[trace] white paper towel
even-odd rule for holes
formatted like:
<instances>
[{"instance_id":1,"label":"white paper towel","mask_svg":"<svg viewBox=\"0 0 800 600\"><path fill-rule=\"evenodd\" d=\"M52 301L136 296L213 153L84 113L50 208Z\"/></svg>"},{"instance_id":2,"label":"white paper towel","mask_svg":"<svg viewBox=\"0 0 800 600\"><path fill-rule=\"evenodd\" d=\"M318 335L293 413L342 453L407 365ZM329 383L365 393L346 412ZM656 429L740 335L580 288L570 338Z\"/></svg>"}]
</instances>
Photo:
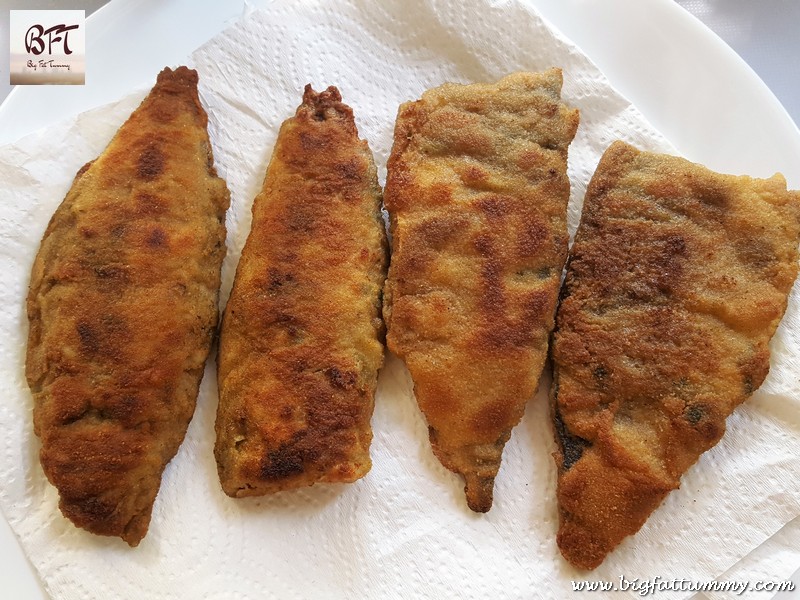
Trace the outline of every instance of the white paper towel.
<instances>
[{"instance_id":1,"label":"white paper towel","mask_svg":"<svg viewBox=\"0 0 800 600\"><path fill-rule=\"evenodd\" d=\"M0 428L0 505L53 598L156 598L562 598L572 593L570 580L676 578L704 581L719 577L800 513L800 318L796 293L772 346L772 371L761 390L729 420L726 437L696 465L637 535L628 539L592 574L573 570L557 553L554 446L544 391L533 398L507 446L496 486L494 508L486 515L473 514L464 504L462 479L444 469L433 456L406 370L391 356L380 376L374 419L373 468L366 478L352 485L323 485L264 498L232 500L220 491L212 452L216 389L214 365L208 367L186 441L166 471L147 538L134 550L119 540L97 537L73 527L57 510L57 492L46 482L37 461L38 443L32 433L32 401L24 380L25 321L23 304L31 264L46 224L80 166L97 155L143 96L142 92L0 149L0 264L6 283L0 290L0 330L5 341L0 358ZM383 177L398 105L443 82L493 81L512 71L562 66L565 73L564 100L581 110L581 128L570 150L571 232L578 224L581 197L602 151L617 137L646 149L669 151L671 146L608 83L592 63L521 0L449 2L426 0L374 2L314 1L295 3L276 0L266 12L255 11L193 53L192 62L199 72L218 169L233 193L222 291L225 299L249 226L251 201L259 187L280 123L294 112L306 82L318 89L334 83L354 110L361 135L370 142ZM638 597L631 590L611 596Z\"/></svg>"},{"instance_id":2,"label":"white paper towel","mask_svg":"<svg viewBox=\"0 0 800 600\"><path fill-rule=\"evenodd\" d=\"M789 582L800 563L800 516L791 521L766 541L717 579L722 582L752 582L755 588L755 582ZM733 591L717 591L704 594L711 600L733 600L741 595ZM776 598L783 600L800 598L800 582L794 583L797 587L791 595L787 590ZM771 597L779 587L761 593L759 597L766 599Z\"/></svg>"}]
</instances>

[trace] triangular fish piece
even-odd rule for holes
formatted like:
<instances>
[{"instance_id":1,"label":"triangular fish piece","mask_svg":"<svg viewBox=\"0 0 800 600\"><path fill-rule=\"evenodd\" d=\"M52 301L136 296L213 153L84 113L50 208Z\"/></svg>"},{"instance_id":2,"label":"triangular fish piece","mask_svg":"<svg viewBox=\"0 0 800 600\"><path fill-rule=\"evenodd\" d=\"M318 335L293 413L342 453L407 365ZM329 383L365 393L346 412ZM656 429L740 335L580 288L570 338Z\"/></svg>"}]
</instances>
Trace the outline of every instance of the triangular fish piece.
<instances>
[{"instance_id":1,"label":"triangular fish piece","mask_svg":"<svg viewBox=\"0 0 800 600\"><path fill-rule=\"evenodd\" d=\"M155 87L119 130L102 154L79 171L68 193L50 221L34 263L27 304L30 323L26 368L27 379L34 397L34 428L41 441L40 459L46 476L59 491L61 511L75 524L97 534L119 536L135 547L146 533L163 470L180 445L194 411L198 389L217 324L221 264L225 253L225 214L230 198L224 181L216 176L207 130L207 116L198 99L196 71L181 67L160 72Z\"/></svg>"},{"instance_id":2,"label":"triangular fish piece","mask_svg":"<svg viewBox=\"0 0 800 600\"><path fill-rule=\"evenodd\" d=\"M417 401L428 422L433 451L445 467L465 477L467 502L472 510L484 513L491 508L494 482L504 447L535 389L545 360L568 242L566 219L569 190L566 153L578 127L578 112L561 103L562 73L556 68L542 73L513 73L495 84L445 85L425 92L420 100L401 105L397 119L393 149L389 160L385 201L391 220L392 256L384 303L388 347L405 361L413 380Z\"/></svg>"},{"instance_id":3,"label":"triangular fish piece","mask_svg":"<svg viewBox=\"0 0 800 600\"><path fill-rule=\"evenodd\" d=\"M678 488L681 475L724 435L726 417L761 385L769 369L769 342L786 308L788 294L797 275L797 247L800 240L800 193L788 191L780 174L766 180L719 174L680 158L644 152L617 141L604 154L588 188L579 229L571 253L553 341L554 380L551 394L557 441L559 528L558 545L565 558L579 568L593 569L627 536L636 532L671 490Z\"/></svg>"}]
</instances>

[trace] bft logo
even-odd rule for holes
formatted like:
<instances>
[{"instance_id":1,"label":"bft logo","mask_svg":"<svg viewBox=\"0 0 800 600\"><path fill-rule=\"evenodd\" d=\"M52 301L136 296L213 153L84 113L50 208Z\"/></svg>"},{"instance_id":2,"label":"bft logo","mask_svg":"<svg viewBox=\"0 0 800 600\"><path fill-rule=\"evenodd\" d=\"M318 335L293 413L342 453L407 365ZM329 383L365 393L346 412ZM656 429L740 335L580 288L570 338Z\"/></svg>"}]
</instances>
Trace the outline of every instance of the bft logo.
<instances>
[{"instance_id":1,"label":"bft logo","mask_svg":"<svg viewBox=\"0 0 800 600\"><path fill-rule=\"evenodd\" d=\"M81 85L85 83L85 10L11 10L10 15L10 81L11 85L42 84L77 84Z\"/></svg>"},{"instance_id":2,"label":"bft logo","mask_svg":"<svg viewBox=\"0 0 800 600\"><path fill-rule=\"evenodd\" d=\"M63 46L63 54L70 55L73 53L68 46L68 35L70 31L80 28L79 24L71 25L67 25L62 23L49 28L45 30L41 24L36 24L30 27L27 32L25 38L25 45L27 52L36 55L41 55L47 47L47 54L53 54L53 44L61 42ZM47 36L47 45L45 46L44 36ZM59 34L63 34L62 38Z\"/></svg>"}]
</instances>

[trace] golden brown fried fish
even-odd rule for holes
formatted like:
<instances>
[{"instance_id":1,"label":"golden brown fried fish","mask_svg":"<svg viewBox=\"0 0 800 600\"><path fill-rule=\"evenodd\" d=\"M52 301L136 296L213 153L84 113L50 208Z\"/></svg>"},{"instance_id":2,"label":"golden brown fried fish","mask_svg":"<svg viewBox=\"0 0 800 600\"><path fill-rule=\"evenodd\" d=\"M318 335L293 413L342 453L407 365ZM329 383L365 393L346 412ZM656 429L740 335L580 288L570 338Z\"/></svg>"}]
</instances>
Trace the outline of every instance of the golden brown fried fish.
<instances>
[{"instance_id":1,"label":"golden brown fried fish","mask_svg":"<svg viewBox=\"0 0 800 600\"><path fill-rule=\"evenodd\" d=\"M367 143L359 139L352 112L334 86L317 95L308 85L295 116L282 124L261 192L254 201L252 227L238 266L231 296L224 313L219 352L219 404L215 453L223 490L232 497L259 495L320 482L351 482L365 475L371 467L369 448L372 436L370 424L379 369L383 360L383 325L380 315L380 300L387 262L384 224L380 212L380 193L375 166Z\"/></svg>"},{"instance_id":2,"label":"golden brown fried fish","mask_svg":"<svg viewBox=\"0 0 800 600\"><path fill-rule=\"evenodd\" d=\"M504 446L535 389L545 359L568 242L566 212L569 193L566 152L578 126L578 112L560 102L561 70L553 69L540 74L520 73L509 75L496 84L446 85L425 92L421 100L401 105L397 119L394 146L389 161L385 199L391 218L393 253L386 289L384 310L388 347L405 361L414 382L416 399L427 419L433 451L445 467L464 476L468 506L483 513L491 508L494 482Z\"/></svg>"},{"instance_id":3,"label":"golden brown fried fish","mask_svg":"<svg viewBox=\"0 0 800 600\"><path fill-rule=\"evenodd\" d=\"M119 536L135 547L146 533L164 467L178 450L194 410L198 388L217 322L217 301L225 237L224 216L230 199L224 181L216 176L206 128L207 117L197 98L197 72L181 67L160 72L155 86L97 159L82 168L49 224L34 263L27 305L30 327L27 356L27 378L34 397L34 427L41 440L40 458L46 476L59 491L61 511L75 524L97 534Z\"/></svg>"},{"instance_id":4,"label":"golden brown fried fish","mask_svg":"<svg viewBox=\"0 0 800 600\"><path fill-rule=\"evenodd\" d=\"M554 377L552 396L557 443L558 497L561 520L558 543L564 557L577 567L593 569L627 536L636 532L693 463L723 436L726 417L761 385L769 369L769 342L786 308L787 296L796 277L800 231L800 193L788 191L781 175L765 180L718 174L676 157L641 152L618 141L606 151L588 188L580 226L571 255L553 343Z\"/></svg>"}]
</instances>

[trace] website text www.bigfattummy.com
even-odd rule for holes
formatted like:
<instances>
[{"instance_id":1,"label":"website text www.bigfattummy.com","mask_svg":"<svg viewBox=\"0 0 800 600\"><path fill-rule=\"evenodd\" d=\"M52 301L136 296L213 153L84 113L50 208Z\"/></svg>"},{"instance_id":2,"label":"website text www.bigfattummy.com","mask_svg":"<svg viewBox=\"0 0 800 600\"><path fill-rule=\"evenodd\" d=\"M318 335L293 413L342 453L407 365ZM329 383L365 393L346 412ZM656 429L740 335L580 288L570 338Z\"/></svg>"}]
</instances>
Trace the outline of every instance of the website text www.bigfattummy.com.
<instances>
[{"instance_id":1,"label":"website text www.bigfattummy.com","mask_svg":"<svg viewBox=\"0 0 800 600\"><path fill-rule=\"evenodd\" d=\"M602 592L625 591L635 592L642 596L646 596L660 592L672 591L693 592L711 592L715 591L728 592L740 595L746 592L768 592L775 593L783 591L794 591L796 586L792 581L706 581L702 582L676 578L670 579L662 578L657 576L649 579L629 578L620 574L618 581L598 580L571 580L572 592Z\"/></svg>"}]
</instances>

